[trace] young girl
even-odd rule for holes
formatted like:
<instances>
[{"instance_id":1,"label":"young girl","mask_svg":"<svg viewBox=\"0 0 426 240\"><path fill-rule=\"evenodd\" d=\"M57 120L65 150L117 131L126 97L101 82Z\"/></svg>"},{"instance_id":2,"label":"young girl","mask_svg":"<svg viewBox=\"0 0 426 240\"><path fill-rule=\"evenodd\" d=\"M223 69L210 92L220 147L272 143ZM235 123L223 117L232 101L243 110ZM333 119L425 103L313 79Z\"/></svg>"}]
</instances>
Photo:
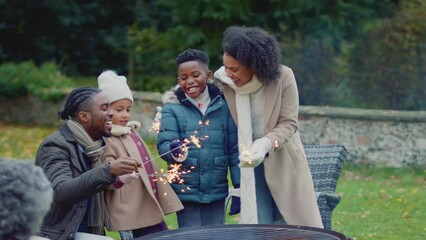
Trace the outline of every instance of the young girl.
<instances>
[{"instance_id":1,"label":"young girl","mask_svg":"<svg viewBox=\"0 0 426 240\"><path fill-rule=\"evenodd\" d=\"M99 88L107 94L113 115L112 120L112 137L108 139L108 145L104 155L104 161L109 162L122 157L132 158L141 163L142 167L135 170L134 173L118 177L116 183L105 192L105 200L111 222L110 231L120 231L122 239L131 239L132 234L134 238L168 229L165 223L165 215L174 212L181 210L183 207L180 201L168 183L160 181L156 181L159 177L160 171L153 159L148 148L136 131L140 127L140 123L135 121L129 121L131 109L133 102L133 96L127 84L125 76L119 76L113 71L109 70L102 73L98 78ZM131 230L131 235L127 230Z\"/></svg>"},{"instance_id":2,"label":"young girl","mask_svg":"<svg viewBox=\"0 0 426 240\"><path fill-rule=\"evenodd\" d=\"M228 180L227 175L229 169L234 187L238 187L240 179L237 138L237 130L226 103L222 97L219 90L216 86L206 83L212 78L212 73L209 69L209 60L207 54L200 50L188 49L180 54L176 59L179 88L167 99L175 99L175 102L166 103L163 108L160 130L157 141L158 151L169 164L181 162L183 171L187 169L192 171L179 177L184 180L183 184L173 182L172 187L178 195L185 208L177 214L179 228L224 223L224 203L228 193ZM183 141L191 139L192 134L200 139L200 147L193 144L186 144L187 151L182 151L179 147ZM165 95L164 100L169 96Z\"/></svg>"}]
</instances>

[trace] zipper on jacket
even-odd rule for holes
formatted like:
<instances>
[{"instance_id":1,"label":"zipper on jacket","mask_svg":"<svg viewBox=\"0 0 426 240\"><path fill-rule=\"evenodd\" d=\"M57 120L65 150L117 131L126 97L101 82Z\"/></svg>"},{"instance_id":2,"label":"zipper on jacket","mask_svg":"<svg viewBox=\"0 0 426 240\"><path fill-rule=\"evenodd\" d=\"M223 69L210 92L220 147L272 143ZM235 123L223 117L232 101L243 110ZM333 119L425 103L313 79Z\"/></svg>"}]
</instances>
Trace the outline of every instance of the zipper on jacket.
<instances>
[{"instance_id":1,"label":"zipper on jacket","mask_svg":"<svg viewBox=\"0 0 426 240\"><path fill-rule=\"evenodd\" d=\"M225 127L222 123L221 127L222 125L222 137L224 140L224 148L226 156L228 156L228 141L227 143L228 138L227 138L225 130Z\"/></svg>"},{"instance_id":2,"label":"zipper on jacket","mask_svg":"<svg viewBox=\"0 0 426 240\"><path fill-rule=\"evenodd\" d=\"M182 132L181 130L182 135L180 136L181 138L181 140L186 139L186 122L182 127Z\"/></svg>"}]
</instances>

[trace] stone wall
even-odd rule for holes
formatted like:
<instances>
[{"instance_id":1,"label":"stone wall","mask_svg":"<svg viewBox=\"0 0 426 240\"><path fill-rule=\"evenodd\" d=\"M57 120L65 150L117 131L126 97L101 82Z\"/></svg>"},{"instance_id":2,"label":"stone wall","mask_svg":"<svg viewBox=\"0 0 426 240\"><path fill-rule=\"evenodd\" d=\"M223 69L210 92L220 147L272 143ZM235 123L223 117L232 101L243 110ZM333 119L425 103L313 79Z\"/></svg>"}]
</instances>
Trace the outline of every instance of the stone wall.
<instances>
[{"instance_id":1,"label":"stone wall","mask_svg":"<svg viewBox=\"0 0 426 240\"><path fill-rule=\"evenodd\" d=\"M394 111L341 108L333 107L301 106L299 116L300 133L304 144L343 144L349 151L348 162L375 164L398 167L412 165L426 167L426 111ZM24 124L58 126L63 122L57 119L56 114L62 107L62 102L56 103L42 103L39 99L31 98L18 100L0 99L0 121ZM145 138L156 138L156 132L151 130L152 122L156 112L156 107L161 105L161 93L134 92L135 101L132 112L132 118L142 122L141 134Z\"/></svg>"},{"instance_id":2,"label":"stone wall","mask_svg":"<svg viewBox=\"0 0 426 240\"><path fill-rule=\"evenodd\" d=\"M43 101L36 97L30 96L25 97L13 98L8 98L0 97L0 121L15 124L20 124L33 126L37 125L50 126L58 126L63 122L57 119L57 112L61 110L63 106L64 101L59 101L55 103Z\"/></svg>"},{"instance_id":3,"label":"stone wall","mask_svg":"<svg viewBox=\"0 0 426 240\"><path fill-rule=\"evenodd\" d=\"M301 136L304 144L343 144L349 151L348 161L358 163L367 163L398 167L412 165L426 167L426 111L397 111L375 110L342 108L332 107L300 106L299 121Z\"/></svg>"}]
</instances>

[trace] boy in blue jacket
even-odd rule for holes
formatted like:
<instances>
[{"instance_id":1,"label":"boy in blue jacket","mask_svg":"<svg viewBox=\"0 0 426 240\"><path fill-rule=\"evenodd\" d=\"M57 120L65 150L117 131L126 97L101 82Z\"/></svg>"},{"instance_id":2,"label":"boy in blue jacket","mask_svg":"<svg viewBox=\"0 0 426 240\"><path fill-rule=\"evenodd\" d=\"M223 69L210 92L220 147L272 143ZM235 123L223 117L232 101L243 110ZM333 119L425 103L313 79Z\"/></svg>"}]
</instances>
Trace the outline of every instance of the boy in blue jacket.
<instances>
[{"instance_id":1,"label":"boy in blue jacket","mask_svg":"<svg viewBox=\"0 0 426 240\"><path fill-rule=\"evenodd\" d=\"M179 176L183 181L172 183L172 187L184 205L184 209L176 213L179 228L224 223L224 205L228 192L228 180L227 175L229 169L233 186L239 188L240 176L238 153L237 129L219 89L213 84L207 83L212 77L212 73L209 69L209 59L206 53L200 50L188 49L177 56L176 61L178 75L177 79L179 87L174 91L165 93L165 99L169 99L163 107L161 125L157 141L157 148L160 154L169 165L180 163L182 171L191 170ZM185 142L191 139L191 135L200 140L200 145Z\"/></svg>"}]
</instances>

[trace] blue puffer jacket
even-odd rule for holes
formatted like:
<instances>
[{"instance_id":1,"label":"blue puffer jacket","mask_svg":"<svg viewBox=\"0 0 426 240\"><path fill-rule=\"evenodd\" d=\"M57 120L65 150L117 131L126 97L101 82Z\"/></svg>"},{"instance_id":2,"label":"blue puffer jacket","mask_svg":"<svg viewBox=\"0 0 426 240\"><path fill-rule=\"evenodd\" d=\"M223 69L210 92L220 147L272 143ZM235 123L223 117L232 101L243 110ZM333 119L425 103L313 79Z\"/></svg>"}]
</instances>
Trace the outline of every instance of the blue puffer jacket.
<instances>
[{"instance_id":1,"label":"blue puffer jacket","mask_svg":"<svg viewBox=\"0 0 426 240\"><path fill-rule=\"evenodd\" d=\"M183 184L176 182L172 183L172 187L182 201L188 201L202 203L208 203L215 201L224 199L228 194L228 169L230 170L231 178L233 185L239 185L240 181L240 170L238 166L238 152L237 129L225 101L222 97L218 88L214 85L208 84L208 89L211 99L211 101L204 116L193 104L188 101L182 89L178 88L175 93L179 103L166 103L163 108L162 114L161 127L157 141L157 148L160 155L164 154L163 158L169 164L177 163L173 159L170 153L170 143L175 140L179 140L190 139L191 135L204 139L200 143L200 148L191 143L187 145L189 147L188 156L182 164L181 171L192 170L188 173L179 175L184 180Z\"/></svg>"}]
</instances>

